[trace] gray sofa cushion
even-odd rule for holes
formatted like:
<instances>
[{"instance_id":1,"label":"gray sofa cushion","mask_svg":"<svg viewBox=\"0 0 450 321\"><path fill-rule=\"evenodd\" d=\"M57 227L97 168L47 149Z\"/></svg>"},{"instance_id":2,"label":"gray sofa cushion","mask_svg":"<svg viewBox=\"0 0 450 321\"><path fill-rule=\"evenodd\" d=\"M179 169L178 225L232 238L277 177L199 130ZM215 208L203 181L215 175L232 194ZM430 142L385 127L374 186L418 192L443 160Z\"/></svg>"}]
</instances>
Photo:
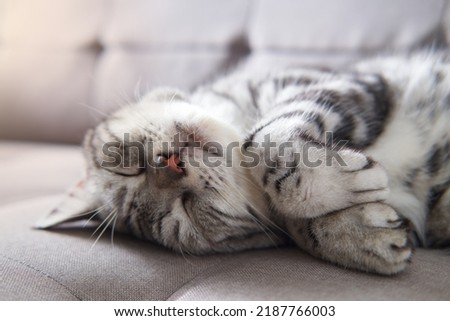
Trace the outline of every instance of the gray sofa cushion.
<instances>
[{"instance_id":1,"label":"gray sofa cushion","mask_svg":"<svg viewBox=\"0 0 450 321\"><path fill-rule=\"evenodd\" d=\"M81 148L75 146L38 143L4 141L0 141L0 207L10 203L24 201L41 196L46 196L64 192L73 184L80 179L84 166L84 162L81 153Z\"/></svg>"},{"instance_id":2,"label":"gray sofa cushion","mask_svg":"<svg viewBox=\"0 0 450 321\"><path fill-rule=\"evenodd\" d=\"M0 287L0 300L450 300L450 256L448 251L418 249L407 272L391 277L379 276L343 269L314 258L294 248L280 248L245 252L226 255L215 255L200 257L176 254L159 246L147 243L122 235L115 235L113 245L108 232L93 248L94 238L90 237L94 229L71 229L50 231L34 230L30 227L42 214L48 212L61 196L53 196L12 204L0 209L0 256L2 281Z\"/></svg>"}]
</instances>

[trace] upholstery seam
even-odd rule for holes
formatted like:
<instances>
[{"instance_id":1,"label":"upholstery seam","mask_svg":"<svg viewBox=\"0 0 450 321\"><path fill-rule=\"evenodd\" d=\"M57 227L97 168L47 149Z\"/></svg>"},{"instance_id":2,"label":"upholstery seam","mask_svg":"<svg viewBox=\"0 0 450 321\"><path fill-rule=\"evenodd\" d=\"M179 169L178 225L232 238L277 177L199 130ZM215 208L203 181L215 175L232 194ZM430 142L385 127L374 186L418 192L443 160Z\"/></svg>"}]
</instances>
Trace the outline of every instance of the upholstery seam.
<instances>
[{"instance_id":1,"label":"upholstery seam","mask_svg":"<svg viewBox=\"0 0 450 321\"><path fill-rule=\"evenodd\" d=\"M47 273L43 271L38 268L33 266L30 264L14 258L8 256L0 253L0 257L4 258L11 261L19 264L43 275L50 280L54 282L64 289L70 294L78 300L83 302L83 299L77 295L74 291L67 286L62 283Z\"/></svg>"}]
</instances>

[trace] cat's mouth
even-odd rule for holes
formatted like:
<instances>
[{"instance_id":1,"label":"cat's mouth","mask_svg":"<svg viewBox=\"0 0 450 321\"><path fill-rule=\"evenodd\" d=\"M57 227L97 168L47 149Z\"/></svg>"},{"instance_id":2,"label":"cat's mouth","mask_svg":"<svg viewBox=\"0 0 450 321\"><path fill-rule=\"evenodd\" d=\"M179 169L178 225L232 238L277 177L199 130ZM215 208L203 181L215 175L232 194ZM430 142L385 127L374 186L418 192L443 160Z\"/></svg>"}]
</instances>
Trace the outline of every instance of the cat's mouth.
<instances>
[{"instance_id":1,"label":"cat's mouth","mask_svg":"<svg viewBox=\"0 0 450 321\"><path fill-rule=\"evenodd\" d=\"M178 186L181 179L187 176L187 169L179 154L171 153L167 154L159 154L156 158L156 167L154 170L154 181L156 185L160 188L169 188Z\"/></svg>"}]
</instances>

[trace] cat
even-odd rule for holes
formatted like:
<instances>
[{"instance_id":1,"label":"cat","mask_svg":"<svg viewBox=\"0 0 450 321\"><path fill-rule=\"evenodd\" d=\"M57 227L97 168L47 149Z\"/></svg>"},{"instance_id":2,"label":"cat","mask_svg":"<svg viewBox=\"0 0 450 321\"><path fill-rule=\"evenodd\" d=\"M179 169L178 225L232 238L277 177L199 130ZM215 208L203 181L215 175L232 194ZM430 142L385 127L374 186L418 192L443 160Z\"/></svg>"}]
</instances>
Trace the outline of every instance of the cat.
<instances>
[{"instance_id":1,"label":"cat","mask_svg":"<svg viewBox=\"0 0 450 321\"><path fill-rule=\"evenodd\" d=\"M301 249L317 257L347 268L388 275L403 271L411 260L414 245L442 247L450 243L450 61L445 53L422 53L405 56L385 56L365 60L336 71L317 68L291 68L264 72L237 70L188 94L172 88L156 88L137 101L115 112L86 134L83 145L87 165L85 175L58 207L36 225L40 228L49 228L65 222L94 217L102 221L100 227L132 234L141 239L160 244L175 251L197 255L271 247L293 242Z\"/></svg>"}]
</instances>

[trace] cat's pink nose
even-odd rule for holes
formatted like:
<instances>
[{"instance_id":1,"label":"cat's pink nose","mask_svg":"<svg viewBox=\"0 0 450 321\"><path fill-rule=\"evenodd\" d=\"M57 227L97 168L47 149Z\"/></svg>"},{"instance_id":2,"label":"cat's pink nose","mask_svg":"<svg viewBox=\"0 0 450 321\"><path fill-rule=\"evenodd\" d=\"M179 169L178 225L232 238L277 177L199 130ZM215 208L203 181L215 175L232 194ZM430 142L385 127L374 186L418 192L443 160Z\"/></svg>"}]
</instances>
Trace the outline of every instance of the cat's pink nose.
<instances>
[{"instance_id":1,"label":"cat's pink nose","mask_svg":"<svg viewBox=\"0 0 450 321\"><path fill-rule=\"evenodd\" d=\"M183 169L179 166L181 162L179 155L175 154L172 154L168 157L170 158L163 157L162 161L168 168L177 173L183 173Z\"/></svg>"}]
</instances>

